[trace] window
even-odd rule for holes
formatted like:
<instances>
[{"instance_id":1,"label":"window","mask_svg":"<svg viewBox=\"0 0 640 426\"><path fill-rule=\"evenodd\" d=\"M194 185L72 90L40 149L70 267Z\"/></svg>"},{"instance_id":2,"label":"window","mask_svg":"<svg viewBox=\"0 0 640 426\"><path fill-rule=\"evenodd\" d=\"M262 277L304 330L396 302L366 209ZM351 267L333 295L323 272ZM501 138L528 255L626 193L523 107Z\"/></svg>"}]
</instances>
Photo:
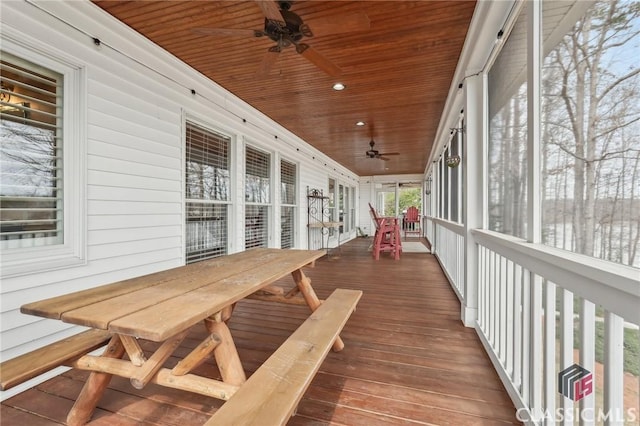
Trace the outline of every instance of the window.
<instances>
[{"instance_id":1,"label":"window","mask_svg":"<svg viewBox=\"0 0 640 426\"><path fill-rule=\"evenodd\" d=\"M544 53L541 75L542 102L541 123L542 242L552 246L640 268L640 110L639 15L637 2L598 1L577 5L583 8L578 18L561 29L564 16L574 12L564 4L543 3Z\"/></svg>"},{"instance_id":2,"label":"window","mask_svg":"<svg viewBox=\"0 0 640 426\"><path fill-rule=\"evenodd\" d=\"M328 201L329 207L328 205L329 211L329 221L333 222L337 222L336 204L335 199L336 201L336 183L335 179L329 178L328 183L328 195L329 199ZM335 232L335 228L331 227L329 229L329 236L333 236Z\"/></svg>"},{"instance_id":3,"label":"window","mask_svg":"<svg viewBox=\"0 0 640 426\"><path fill-rule=\"evenodd\" d=\"M212 131L191 122L186 123L186 174L185 178L186 186L186 262L190 263L227 254L228 240L228 216L230 196L230 137Z\"/></svg>"},{"instance_id":4,"label":"window","mask_svg":"<svg viewBox=\"0 0 640 426\"><path fill-rule=\"evenodd\" d=\"M1 64L2 78L2 99L1 120L2 142L0 150L2 169L0 192L1 206L0 238L4 247L18 247L61 244L64 238L63 227L63 199L64 177L62 171L63 146L61 129L63 80L61 75L33 64L3 55Z\"/></svg>"},{"instance_id":5,"label":"window","mask_svg":"<svg viewBox=\"0 0 640 426\"><path fill-rule=\"evenodd\" d=\"M281 159L280 166L281 201L281 239L280 243L282 248L288 249L293 247L295 243L294 239L296 203L297 201L297 165Z\"/></svg>"},{"instance_id":6,"label":"window","mask_svg":"<svg viewBox=\"0 0 640 426\"><path fill-rule=\"evenodd\" d=\"M519 16L514 27L490 71L488 77L489 104L488 179L489 229L522 238L526 238L527 210L527 72L526 47L526 7Z\"/></svg>"},{"instance_id":7,"label":"window","mask_svg":"<svg viewBox=\"0 0 640 426\"><path fill-rule=\"evenodd\" d=\"M349 208L350 216L349 215L350 230L351 230L355 229L356 201L356 188L354 187L350 187L350 210Z\"/></svg>"},{"instance_id":8,"label":"window","mask_svg":"<svg viewBox=\"0 0 640 426\"><path fill-rule=\"evenodd\" d=\"M343 223L339 228L339 232L342 233L344 232L345 214L345 187L341 183L338 187L338 222Z\"/></svg>"},{"instance_id":9,"label":"window","mask_svg":"<svg viewBox=\"0 0 640 426\"><path fill-rule=\"evenodd\" d=\"M271 155L247 145L245 153L245 248L264 247L268 247L269 231L269 218L271 198Z\"/></svg>"},{"instance_id":10,"label":"window","mask_svg":"<svg viewBox=\"0 0 640 426\"><path fill-rule=\"evenodd\" d=\"M2 276L8 276L76 265L85 261L84 237L86 226L84 203L84 176L82 172L86 166L84 155L85 104L80 94L84 88L83 72L81 68L53 56L43 56L3 38L0 66L0 140L0 247L2 251Z\"/></svg>"}]
</instances>

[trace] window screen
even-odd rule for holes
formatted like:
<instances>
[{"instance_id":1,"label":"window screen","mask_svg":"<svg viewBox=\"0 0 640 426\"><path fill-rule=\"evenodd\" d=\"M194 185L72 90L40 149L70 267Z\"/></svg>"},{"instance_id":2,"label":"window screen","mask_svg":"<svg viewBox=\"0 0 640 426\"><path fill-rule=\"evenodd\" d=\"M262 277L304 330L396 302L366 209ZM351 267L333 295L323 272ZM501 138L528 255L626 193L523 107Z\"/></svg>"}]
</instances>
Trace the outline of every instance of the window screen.
<instances>
[{"instance_id":1,"label":"window screen","mask_svg":"<svg viewBox=\"0 0 640 426\"><path fill-rule=\"evenodd\" d=\"M294 244L295 215L296 193L296 171L297 165L281 159L281 244L281 248L292 248Z\"/></svg>"},{"instance_id":2,"label":"window screen","mask_svg":"<svg viewBox=\"0 0 640 426\"><path fill-rule=\"evenodd\" d=\"M187 263L223 255L227 253L228 239L228 203L230 199L230 169L229 165L230 137L216 133L187 121L186 138L186 257Z\"/></svg>"},{"instance_id":3,"label":"window screen","mask_svg":"<svg viewBox=\"0 0 640 426\"><path fill-rule=\"evenodd\" d=\"M0 238L3 248L12 248L63 244L63 191L62 148L63 80L62 75L3 52L0 67L1 90L0 99L0 170Z\"/></svg>"}]
</instances>

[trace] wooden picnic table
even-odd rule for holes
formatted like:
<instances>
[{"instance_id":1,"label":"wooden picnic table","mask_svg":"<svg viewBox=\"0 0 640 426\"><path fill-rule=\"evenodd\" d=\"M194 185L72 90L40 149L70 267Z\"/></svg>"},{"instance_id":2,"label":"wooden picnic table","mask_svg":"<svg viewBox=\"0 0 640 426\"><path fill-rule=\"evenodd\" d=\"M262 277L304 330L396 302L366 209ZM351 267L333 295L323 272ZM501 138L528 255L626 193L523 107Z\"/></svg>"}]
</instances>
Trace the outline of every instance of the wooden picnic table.
<instances>
[{"instance_id":1,"label":"wooden picnic table","mask_svg":"<svg viewBox=\"0 0 640 426\"><path fill-rule=\"evenodd\" d=\"M140 389L151 382L227 400L236 392L247 379L226 321L230 318L235 303L244 298L251 297L288 303L306 304L313 313L321 303L302 269L326 254L322 250L289 250L258 248L86 290L27 304L20 308L23 313L39 316L110 332L112 336L102 356L85 355L72 362L73 367L92 371L66 421L71 425L84 424L89 420L113 374L129 378L132 385ZM187 334L190 327L203 321L210 334L172 369L162 367ZM222 380L199 376L191 372L213 352ZM139 338L161 343L155 352L147 358L141 347ZM287 274L292 274L295 286L289 291L271 284ZM333 341L333 350L342 350L343 344L338 336Z\"/></svg>"}]
</instances>

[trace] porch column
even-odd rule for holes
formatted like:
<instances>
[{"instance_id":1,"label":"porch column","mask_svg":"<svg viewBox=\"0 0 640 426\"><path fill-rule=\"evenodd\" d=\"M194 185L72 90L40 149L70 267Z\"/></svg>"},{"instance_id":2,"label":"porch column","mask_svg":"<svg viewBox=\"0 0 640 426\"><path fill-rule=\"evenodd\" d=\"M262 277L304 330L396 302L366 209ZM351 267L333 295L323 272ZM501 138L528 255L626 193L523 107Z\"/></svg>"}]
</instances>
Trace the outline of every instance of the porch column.
<instances>
[{"instance_id":1,"label":"porch column","mask_svg":"<svg viewBox=\"0 0 640 426\"><path fill-rule=\"evenodd\" d=\"M467 78L465 85L466 94L465 109L465 143L462 167L464 171L463 184L463 217L465 237L464 250L465 257L464 274L464 301L461 307L461 319L466 327L475 327L478 311L478 247L471 232L472 229L483 228L483 197L485 181L482 167L485 156L484 144L483 105L483 78L481 74Z\"/></svg>"}]
</instances>

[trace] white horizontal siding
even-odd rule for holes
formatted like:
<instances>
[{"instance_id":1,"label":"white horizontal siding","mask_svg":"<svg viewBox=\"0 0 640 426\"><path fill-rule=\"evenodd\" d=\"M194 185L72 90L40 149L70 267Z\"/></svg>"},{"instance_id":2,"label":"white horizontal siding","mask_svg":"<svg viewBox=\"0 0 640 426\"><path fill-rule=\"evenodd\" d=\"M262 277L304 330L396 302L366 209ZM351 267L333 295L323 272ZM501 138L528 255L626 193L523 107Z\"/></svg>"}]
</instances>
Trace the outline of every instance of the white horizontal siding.
<instances>
[{"instance_id":1,"label":"white horizontal siding","mask_svg":"<svg viewBox=\"0 0 640 426\"><path fill-rule=\"evenodd\" d=\"M181 223L170 226L164 226L148 227L132 229L106 230L101 230L89 231L89 237L90 245L105 244L110 244L118 242L134 242L140 240L147 240L161 238L174 235L181 235Z\"/></svg>"},{"instance_id":2,"label":"white horizontal siding","mask_svg":"<svg viewBox=\"0 0 640 426\"><path fill-rule=\"evenodd\" d=\"M121 215L145 215L168 214L180 214L182 210L180 203L158 202L126 201L116 201L90 200L88 208L90 216L95 215L120 214Z\"/></svg>"},{"instance_id":3,"label":"white horizontal siding","mask_svg":"<svg viewBox=\"0 0 640 426\"><path fill-rule=\"evenodd\" d=\"M109 172L93 170L88 170L88 176L89 182L93 182L94 184L103 186L108 185L115 187L144 189L146 190L165 191L182 192L181 182L158 177L152 177L138 176L130 174L123 174L115 172Z\"/></svg>"},{"instance_id":4,"label":"white horizontal siding","mask_svg":"<svg viewBox=\"0 0 640 426\"><path fill-rule=\"evenodd\" d=\"M234 204L232 218L243 217L244 199L243 176L244 140L273 154L274 161L281 157L299 164L298 245L306 249L306 186L327 190L329 175L350 186L356 184L356 176L319 152L294 135L120 23L88 1L72 2L36 2L0 2L0 32L10 32L26 44L81 65L85 69L87 113L86 134L86 183L87 261L85 265L4 279L0 290L1 358L6 359L51 342L77 329L66 324L21 314L18 309L22 304L182 265L184 245L183 236L183 115L187 113L216 128L225 130L233 139ZM241 221L236 220L230 236L233 251L241 249L244 236ZM105 45L95 46L87 33L101 38ZM271 213L279 216L279 208L275 203ZM193 87L201 96L194 96L187 87ZM2 392L2 400L16 392Z\"/></svg>"},{"instance_id":5,"label":"white horizontal siding","mask_svg":"<svg viewBox=\"0 0 640 426\"><path fill-rule=\"evenodd\" d=\"M181 247L181 236L170 236L163 238L157 238L142 240L138 240L127 242L119 242L108 244L102 244L88 247L89 257L96 260L103 259L114 259L120 256L131 256L142 253L146 253L158 250L162 250L177 247Z\"/></svg>"},{"instance_id":6,"label":"white horizontal siding","mask_svg":"<svg viewBox=\"0 0 640 426\"><path fill-rule=\"evenodd\" d=\"M98 201L126 201L149 202L176 203L181 203L181 192L156 191L136 188L117 188L117 190L110 186L92 185L88 190L88 199Z\"/></svg>"},{"instance_id":7,"label":"white horizontal siding","mask_svg":"<svg viewBox=\"0 0 640 426\"><path fill-rule=\"evenodd\" d=\"M168 145L153 139L132 136L123 132L123 129L111 129L89 124L89 128L88 132L91 143L88 150L89 154L109 156L118 154L111 152L105 152L103 148L105 143L109 147L116 150L120 147L145 152L152 154L151 161L154 161L154 158L163 156L170 160L180 159L181 147ZM162 164L162 160L155 160L154 164Z\"/></svg>"}]
</instances>

